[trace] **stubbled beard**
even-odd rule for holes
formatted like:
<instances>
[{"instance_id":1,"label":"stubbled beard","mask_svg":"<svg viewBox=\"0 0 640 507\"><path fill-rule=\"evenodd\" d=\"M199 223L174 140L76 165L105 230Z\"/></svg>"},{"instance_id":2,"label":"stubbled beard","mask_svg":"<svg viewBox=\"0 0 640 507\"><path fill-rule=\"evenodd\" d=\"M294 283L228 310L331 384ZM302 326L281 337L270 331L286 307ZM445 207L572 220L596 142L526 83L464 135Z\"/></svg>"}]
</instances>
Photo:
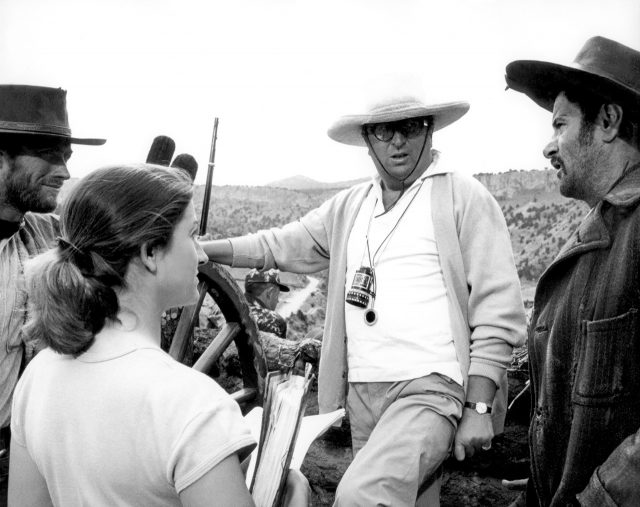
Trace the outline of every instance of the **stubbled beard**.
<instances>
[{"instance_id":1,"label":"stubbled beard","mask_svg":"<svg viewBox=\"0 0 640 507\"><path fill-rule=\"evenodd\" d=\"M580 126L578 134L578 138L579 146L582 148L592 143L594 138L595 126L595 122L587 122L583 119Z\"/></svg>"},{"instance_id":2,"label":"stubbled beard","mask_svg":"<svg viewBox=\"0 0 640 507\"><path fill-rule=\"evenodd\" d=\"M15 178L8 181L6 189L6 198L7 202L23 213L30 212L42 213L53 212L56 208L57 203L55 199L52 202L41 195L42 187L38 185L35 189L26 181L22 181Z\"/></svg>"}]
</instances>

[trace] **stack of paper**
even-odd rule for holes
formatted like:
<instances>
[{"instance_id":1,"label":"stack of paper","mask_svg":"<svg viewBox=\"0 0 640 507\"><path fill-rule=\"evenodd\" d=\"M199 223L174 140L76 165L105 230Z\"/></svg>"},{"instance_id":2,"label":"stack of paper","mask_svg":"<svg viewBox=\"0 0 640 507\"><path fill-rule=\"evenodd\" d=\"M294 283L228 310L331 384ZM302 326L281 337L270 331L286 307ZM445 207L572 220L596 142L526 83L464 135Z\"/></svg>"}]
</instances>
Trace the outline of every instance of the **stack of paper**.
<instances>
[{"instance_id":1,"label":"stack of paper","mask_svg":"<svg viewBox=\"0 0 640 507\"><path fill-rule=\"evenodd\" d=\"M272 372L267 375L265 389L263 409L257 408L250 412L246 417L254 435L259 442L258 449L253 452L247 473L247 483L257 507L273 507L279 505L283 496L289 468L299 468L311 443L330 426L344 415L344 409L328 414L303 418L311 379L311 366L307 365L304 376L288 373Z\"/></svg>"}]
</instances>

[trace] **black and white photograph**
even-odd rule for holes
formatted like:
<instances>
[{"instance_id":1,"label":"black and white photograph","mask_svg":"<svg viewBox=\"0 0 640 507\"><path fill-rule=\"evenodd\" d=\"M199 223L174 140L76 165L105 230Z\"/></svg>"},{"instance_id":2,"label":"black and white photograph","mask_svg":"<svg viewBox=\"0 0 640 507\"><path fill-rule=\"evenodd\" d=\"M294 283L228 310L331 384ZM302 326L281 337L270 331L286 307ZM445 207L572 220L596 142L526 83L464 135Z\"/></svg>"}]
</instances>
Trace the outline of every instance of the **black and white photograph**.
<instances>
[{"instance_id":1,"label":"black and white photograph","mask_svg":"<svg viewBox=\"0 0 640 507\"><path fill-rule=\"evenodd\" d=\"M517 507L640 506L640 5L637 0L245 0L0 0L0 506Z\"/></svg>"}]
</instances>

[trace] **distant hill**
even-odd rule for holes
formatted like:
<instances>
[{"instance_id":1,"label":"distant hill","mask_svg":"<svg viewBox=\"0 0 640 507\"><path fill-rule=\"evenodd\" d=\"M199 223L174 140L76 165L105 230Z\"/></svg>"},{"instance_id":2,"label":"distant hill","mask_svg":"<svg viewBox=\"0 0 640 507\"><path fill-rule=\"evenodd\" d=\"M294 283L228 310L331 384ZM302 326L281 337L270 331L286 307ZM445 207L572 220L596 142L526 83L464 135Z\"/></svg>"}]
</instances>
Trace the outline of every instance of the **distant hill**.
<instances>
[{"instance_id":1,"label":"distant hill","mask_svg":"<svg viewBox=\"0 0 640 507\"><path fill-rule=\"evenodd\" d=\"M330 189L344 189L369 179L370 178L364 178L340 182L321 182L305 176L298 175L295 176L275 181L267 184L268 187L281 188L296 190L307 190Z\"/></svg>"},{"instance_id":2,"label":"distant hill","mask_svg":"<svg viewBox=\"0 0 640 507\"><path fill-rule=\"evenodd\" d=\"M545 169L547 170L512 170L502 173L482 173L473 175L485 185L496 199L511 200L515 199L522 200L529 200L535 197L539 198L544 195L553 196L553 199L561 197L558 190L558 180L555 170Z\"/></svg>"},{"instance_id":3,"label":"distant hill","mask_svg":"<svg viewBox=\"0 0 640 507\"><path fill-rule=\"evenodd\" d=\"M479 173L474 176L486 186L497 199L526 198L530 196L542 193L549 193L557 195L558 182L555 170L512 170L501 173ZM303 175L298 175L275 181L264 185L268 187L295 190L318 190L343 189L368 180L370 178L363 178L338 182L321 182Z\"/></svg>"}]
</instances>

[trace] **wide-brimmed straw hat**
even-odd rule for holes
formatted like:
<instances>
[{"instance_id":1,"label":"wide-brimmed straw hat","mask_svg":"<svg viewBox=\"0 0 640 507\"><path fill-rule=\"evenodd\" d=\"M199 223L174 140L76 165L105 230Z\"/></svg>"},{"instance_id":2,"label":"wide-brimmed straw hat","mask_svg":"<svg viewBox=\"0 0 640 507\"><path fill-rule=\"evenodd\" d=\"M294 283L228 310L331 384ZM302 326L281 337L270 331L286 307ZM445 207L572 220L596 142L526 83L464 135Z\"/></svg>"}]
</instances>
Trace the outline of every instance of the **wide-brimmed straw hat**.
<instances>
[{"instance_id":1,"label":"wide-brimmed straw hat","mask_svg":"<svg viewBox=\"0 0 640 507\"><path fill-rule=\"evenodd\" d=\"M444 128L462 117L469 109L469 103L462 101L458 101L427 105L415 96L390 96L382 99L370 106L367 110L360 114L342 116L330 127L327 133L331 139L345 144L359 146L367 146L362 136L362 129L363 125L390 122L419 117L431 117L434 125L434 131Z\"/></svg>"},{"instance_id":2,"label":"wide-brimmed straw hat","mask_svg":"<svg viewBox=\"0 0 640 507\"><path fill-rule=\"evenodd\" d=\"M588 39L571 65L564 65L544 61L526 60L518 60L506 65L506 79L508 87L524 93L546 110L552 111L555 99L560 92L568 88L585 90L607 99L617 102L634 110L640 110L640 52L607 38L598 36Z\"/></svg>"},{"instance_id":3,"label":"wide-brimmed straw hat","mask_svg":"<svg viewBox=\"0 0 640 507\"><path fill-rule=\"evenodd\" d=\"M105 144L105 139L73 137L69 125L66 103L66 91L60 88L55 88L25 85L0 85L0 134L15 134L67 138L73 144L100 145Z\"/></svg>"}]
</instances>

